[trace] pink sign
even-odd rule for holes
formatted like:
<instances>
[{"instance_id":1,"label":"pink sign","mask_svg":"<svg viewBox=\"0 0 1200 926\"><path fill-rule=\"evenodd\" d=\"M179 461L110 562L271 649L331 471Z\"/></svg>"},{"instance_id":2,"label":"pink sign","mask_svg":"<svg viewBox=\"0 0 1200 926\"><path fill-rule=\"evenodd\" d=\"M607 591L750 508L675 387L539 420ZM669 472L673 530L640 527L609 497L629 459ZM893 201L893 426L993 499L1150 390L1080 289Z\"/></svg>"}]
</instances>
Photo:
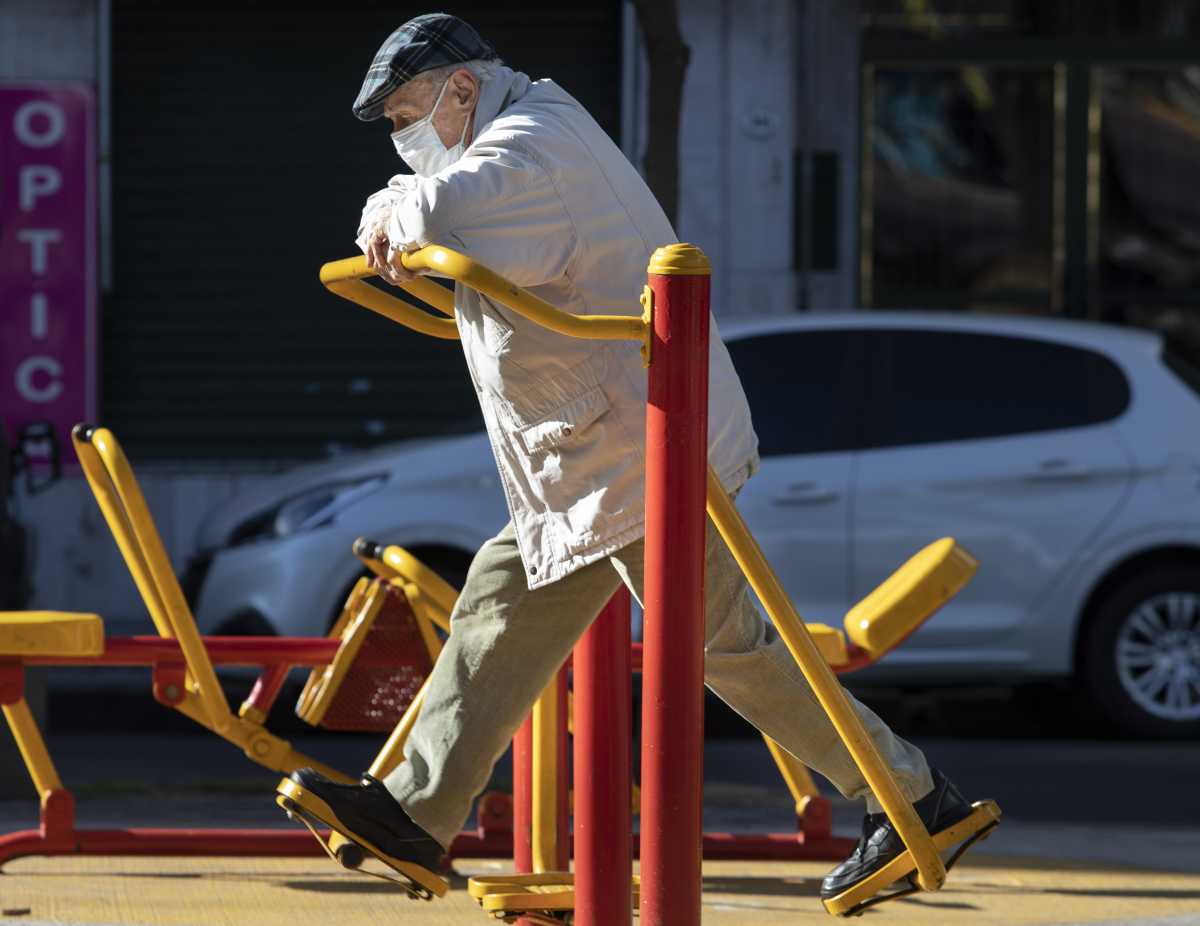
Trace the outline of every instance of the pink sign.
<instances>
[{"instance_id":1,"label":"pink sign","mask_svg":"<svg viewBox=\"0 0 1200 926\"><path fill-rule=\"evenodd\" d=\"M34 422L50 422L63 449L63 459L73 459L68 432L76 422L93 419L96 408L96 280L95 105L91 87L77 82L0 83L0 416L11 438L18 430Z\"/></svg>"}]
</instances>

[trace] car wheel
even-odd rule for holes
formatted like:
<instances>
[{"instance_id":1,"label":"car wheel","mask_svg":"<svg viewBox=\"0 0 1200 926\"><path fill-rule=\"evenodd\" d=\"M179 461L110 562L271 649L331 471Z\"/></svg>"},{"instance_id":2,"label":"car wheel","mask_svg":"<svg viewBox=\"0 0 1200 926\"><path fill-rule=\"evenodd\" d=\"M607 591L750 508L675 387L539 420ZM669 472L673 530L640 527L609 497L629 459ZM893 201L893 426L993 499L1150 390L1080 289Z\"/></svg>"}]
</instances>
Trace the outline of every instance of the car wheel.
<instances>
[{"instance_id":1,"label":"car wheel","mask_svg":"<svg viewBox=\"0 0 1200 926\"><path fill-rule=\"evenodd\" d=\"M278 636L278 631L268 620L256 611L246 611L237 614L223 622L214 632L214 636Z\"/></svg>"},{"instance_id":2,"label":"car wheel","mask_svg":"<svg viewBox=\"0 0 1200 926\"><path fill-rule=\"evenodd\" d=\"M1123 731L1140 736L1162 738L1190 738L1200 736L1200 570L1179 567L1159 567L1118 588L1099 607L1083 641L1082 667L1091 695L1106 717Z\"/></svg>"},{"instance_id":3,"label":"car wheel","mask_svg":"<svg viewBox=\"0 0 1200 926\"><path fill-rule=\"evenodd\" d=\"M462 589L473 557L464 551L446 547L414 547L410 551L413 556L436 573L457 591Z\"/></svg>"}]
</instances>

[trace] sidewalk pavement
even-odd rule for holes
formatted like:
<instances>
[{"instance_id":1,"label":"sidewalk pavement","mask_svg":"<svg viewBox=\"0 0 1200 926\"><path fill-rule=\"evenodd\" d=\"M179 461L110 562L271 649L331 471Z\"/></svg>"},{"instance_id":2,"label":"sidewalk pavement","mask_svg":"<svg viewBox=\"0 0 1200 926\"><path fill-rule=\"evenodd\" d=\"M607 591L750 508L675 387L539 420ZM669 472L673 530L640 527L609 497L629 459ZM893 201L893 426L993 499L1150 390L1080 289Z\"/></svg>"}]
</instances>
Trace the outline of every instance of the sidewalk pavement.
<instances>
[{"instance_id":1,"label":"sidewalk pavement","mask_svg":"<svg viewBox=\"0 0 1200 926\"><path fill-rule=\"evenodd\" d=\"M1006 814L994 837L967 855L942 892L909 897L867 915L900 924L1127 924L1139 926L1200 926L1200 819L1194 814L1196 747L1171 745L930 741L919 744L972 788L972 797L996 797ZM484 923L483 916L461 890L430 904L410 902L385 883L341 871L325 860L60 857L12 861L0 876L0 926L263 926L348 921L383 915L396 924ZM255 767L235 750L203 735L147 736L93 734L50 737L52 749L67 785L77 789L80 826L290 826L271 800L277 775ZM704 924L831 922L815 897L820 878L833 863L706 863ZM715 740L706 745L706 829L726 831L793 830L789 796L757 741ZM366 766L378 738L321 736L296 744L348 770ZM28 799L0 801L0 832L37 825L32 787ZM861 807L834 797L835 832L857 833ZM508 870L509 862L463 861L456 866L461 875ZM501 765L493 784L504 787L507 770Z\"/></svg>"},{"instance_id":2,"label":"sidewalk pavement","mask_svg":"<svg viewBox=\"0 0 1200 926\"><path fill-rule=\"evenodd\" d=\"M228 859L73 858L29 859L11 863L0 880L6 924L72 926L322 926L332 923L481 924L488 922L464 891L466 875L507 871L509 862L459 862L451 893L433 902L410 901L388 883L340 870L324 860ZM867 913L870 919L904 926L1060 924L1125 924L1131 926L1195 926L1200 922L1200 876L1122 870L979 855L960 862L943 891L901 899ZM825 863L759 863L715 862L704 865L703 923L707 926L832 923L815 896Z\"/></svg>"}]
</instances>

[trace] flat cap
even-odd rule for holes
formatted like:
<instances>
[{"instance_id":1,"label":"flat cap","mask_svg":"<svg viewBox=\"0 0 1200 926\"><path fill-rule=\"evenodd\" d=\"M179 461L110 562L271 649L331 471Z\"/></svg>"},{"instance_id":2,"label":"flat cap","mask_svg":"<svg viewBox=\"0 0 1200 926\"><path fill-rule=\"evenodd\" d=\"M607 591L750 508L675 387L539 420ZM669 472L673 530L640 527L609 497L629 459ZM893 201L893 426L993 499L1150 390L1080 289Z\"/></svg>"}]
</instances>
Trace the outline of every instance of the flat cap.
<instances>
[{"instance_id":1,"label":"flat cap","mask_svg":"<svg viewBox=\"0 0 1200 926\"><path fill-rule=\"evenodd\" d=\"M354 115L365 122L383 117L383 105L386 98L399 87L422 72L448 65L479 59L489 60L498 57L495 49L462 19L446 13L433 13L416 17L403 24L388 37L374 57L353 107Z\"/></svg>"}]
</instances>

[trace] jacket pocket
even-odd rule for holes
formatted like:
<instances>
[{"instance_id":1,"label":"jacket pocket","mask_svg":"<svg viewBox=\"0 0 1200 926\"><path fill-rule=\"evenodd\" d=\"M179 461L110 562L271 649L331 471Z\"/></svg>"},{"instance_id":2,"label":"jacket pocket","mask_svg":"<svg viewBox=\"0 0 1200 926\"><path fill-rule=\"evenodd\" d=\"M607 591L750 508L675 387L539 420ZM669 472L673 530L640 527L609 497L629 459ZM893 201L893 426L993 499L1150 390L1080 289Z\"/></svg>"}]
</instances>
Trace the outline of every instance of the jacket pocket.
<instances>
[{"instance_id":1,"label":"jacket pocket","mask_svg":"<svg viewBox=\"0 0 1200 926\"><path fill-rule=\"evenodd\" d=\"M514 448L523 458L521 462L531 495L531 506L545 526L553 559L569 557L591 550L639 519L642 495L640 459L611 410L611 401L601 386L592 386L534 422L516 430Z\"/></svg>"},{"instance_id":2,"label":"jacket pocket","mask_svg":"<svg viewBox=\"0 0 1200 926\"><path fill-rule=\"evenodd\" d=\"M520 429L518 433L526 451L530 456L552 449L569 442L601 416L609 407L609 400L601 387L594 387L561 407L545 419Z\"/></svg>"}]
</instances>

